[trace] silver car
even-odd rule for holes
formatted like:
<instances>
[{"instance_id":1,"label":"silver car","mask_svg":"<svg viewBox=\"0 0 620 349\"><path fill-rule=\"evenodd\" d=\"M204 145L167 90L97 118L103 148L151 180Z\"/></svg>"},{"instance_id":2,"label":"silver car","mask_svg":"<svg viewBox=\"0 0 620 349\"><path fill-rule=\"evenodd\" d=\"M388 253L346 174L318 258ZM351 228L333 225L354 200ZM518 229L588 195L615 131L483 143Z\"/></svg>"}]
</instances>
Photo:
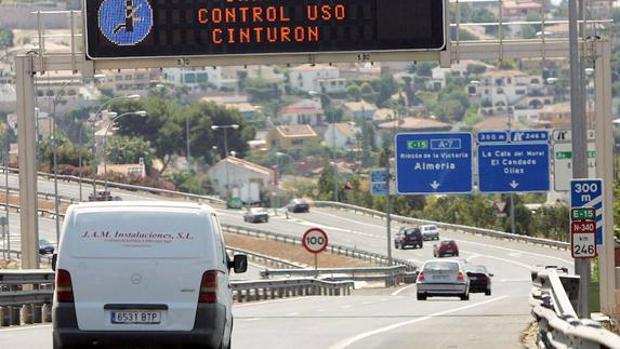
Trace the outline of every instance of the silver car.
<instances>
[{"instance_id":1,"label":"silver car","mask_svg":"<svg viewBox=\"0 0 620 349\"><path fill-rule=\"evenodd\" d=\"M439 240L439 233L438 229L436 225L423 225L419 227L421 231L425 241L430 240Z\"/></svg>"},{"instance_id":2,"label":"silver car","mask_svg":"<svg viewBox=\"0 0 620 349\"><path fill-rule=\"evenodd\" d=\"M431 296L446 296L450 297L454 296L459 297L463 300L469 300L470 281L465 270L463 263L457 260L431 260L426 262L420 272L416 283L417 289L417 300L425 300Z\"/></svg>"}]
</instances>

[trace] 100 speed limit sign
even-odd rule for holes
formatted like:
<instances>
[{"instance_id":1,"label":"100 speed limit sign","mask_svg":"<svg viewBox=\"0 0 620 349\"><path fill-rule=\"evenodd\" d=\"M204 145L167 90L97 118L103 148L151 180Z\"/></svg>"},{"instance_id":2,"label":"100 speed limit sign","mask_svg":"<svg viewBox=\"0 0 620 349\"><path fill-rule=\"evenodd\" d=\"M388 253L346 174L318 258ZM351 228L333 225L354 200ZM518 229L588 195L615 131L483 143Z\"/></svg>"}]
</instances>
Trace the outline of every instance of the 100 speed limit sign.
<instances>
[{"instance_id":1,"label":"100 speed limit sign","mask_svg":"<svg viewBox=\"0 0 620 349\"><path fill-rule=\"evenodd\" d=\"M318 228L313 228L305 232L302 242L304 247L307 251L311 253L318 254L322 252L327 248L328 244L328 238L326 233L322 230Z\"/></svg>"}]
</instances>

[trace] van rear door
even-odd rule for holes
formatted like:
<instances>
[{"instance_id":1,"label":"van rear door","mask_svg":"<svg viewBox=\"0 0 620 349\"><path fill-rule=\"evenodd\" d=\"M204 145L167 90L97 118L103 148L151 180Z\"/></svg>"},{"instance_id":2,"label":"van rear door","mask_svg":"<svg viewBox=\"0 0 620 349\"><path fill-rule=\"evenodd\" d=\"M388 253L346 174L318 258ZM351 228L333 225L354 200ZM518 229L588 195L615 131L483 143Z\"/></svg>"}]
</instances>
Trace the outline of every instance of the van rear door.
<instances>
[{"instance_id":1,"label":"van rear door","mask_svg":"<svg viewBox=\"0 0 620 349\"><path fill-rule=\"evenodd\" d=\"M198 210L187 209L175 211L131 208L125 211L98 209L91 212L85 210L77 212L66 228L64 239L67 250L62 253L70 257L60 261L60 268L68 270L72 277L78 327L85 331L190 331L194 325L202 275L207 270L223 269L220 253L215 246L210 217Z\"/></svg>"}]
</instances>

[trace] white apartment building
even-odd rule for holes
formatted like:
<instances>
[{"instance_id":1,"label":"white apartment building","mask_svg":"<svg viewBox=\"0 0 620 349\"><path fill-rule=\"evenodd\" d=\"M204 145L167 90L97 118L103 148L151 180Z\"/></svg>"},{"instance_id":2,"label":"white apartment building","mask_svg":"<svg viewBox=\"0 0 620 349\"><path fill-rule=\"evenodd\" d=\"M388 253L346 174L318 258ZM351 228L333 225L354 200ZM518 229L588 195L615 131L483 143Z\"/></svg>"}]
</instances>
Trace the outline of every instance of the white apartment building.
<instances>
[{"instance_id":1,"label":"white apartment building","mask_svg":"<svg viewBox=\"0 0 620 349\"><path fill-rule=\"evenodd\" d=\"M325 93L343 92L346 88L346 79L340 77L340 71L338 68L322 64L313 66L309 65L303 65L292 68L289 71L289 84L294 89L308 92L314 91Z\"/></svg>"}]
</instances>

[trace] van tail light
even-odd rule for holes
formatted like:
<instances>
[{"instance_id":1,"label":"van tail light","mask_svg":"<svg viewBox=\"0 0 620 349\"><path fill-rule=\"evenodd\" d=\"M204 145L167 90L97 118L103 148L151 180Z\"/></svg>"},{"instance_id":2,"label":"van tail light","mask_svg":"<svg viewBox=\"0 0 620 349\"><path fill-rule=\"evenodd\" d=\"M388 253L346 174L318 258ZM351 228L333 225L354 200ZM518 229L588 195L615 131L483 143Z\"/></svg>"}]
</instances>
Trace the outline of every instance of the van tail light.
<instances>
[{"instance_id":1,"label":"van tail light","mask_svg":"<svg viewBox=\"0 0 620 349\"><path fill-rule=\"evenodd\" d=\"M457 281L462 282L464 282L464 274L463 272L459 272L457 277Z\"/></svg>"},{"instance_id":2,"label":"van tail light","mask_svg":"<svg viewBox=\"0 0 620 349\"><path fill-rule=\"evenodd\" d=\"M424 272L420 272L418 275L418 277L417 281L419 282L423 282L425 281L425 277Z\"/></svg>"},{"instance_id":3,"label":"van tail light","mask_svg":"<svg viewBox=\"0 0 620 349\"><path fill-rule=\"evenodd\" d=\"M69 272L65 270L60 269L56 271L55 280L55 287L56 297L58 302L74 302L74 295L73 293L71 277Z\"/></svg>"},{"instance_id":4,"label":"van tail light","mask_svg":"<svg viewBox=\"0 0 620 349\"><path fill-rule=\"evenodd\" d=\"M208 304L217 303L217 295L218 285L219 271L208 271L203 274L201 282L200 291L198 301L200 303L206 303Z\"/></svg>"}]
</instances>

